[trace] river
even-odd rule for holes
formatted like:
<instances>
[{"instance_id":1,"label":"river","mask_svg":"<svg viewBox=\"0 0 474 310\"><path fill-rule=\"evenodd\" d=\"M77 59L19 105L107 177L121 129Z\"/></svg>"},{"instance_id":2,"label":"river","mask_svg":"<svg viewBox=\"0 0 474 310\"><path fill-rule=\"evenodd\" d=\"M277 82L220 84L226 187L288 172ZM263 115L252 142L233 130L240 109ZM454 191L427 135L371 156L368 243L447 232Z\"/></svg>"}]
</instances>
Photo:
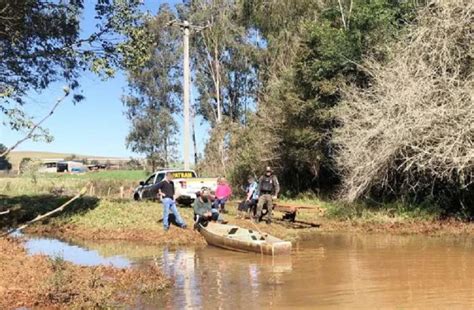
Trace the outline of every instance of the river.
<instances>
[{"instance_id":1,"label":"river","mask_svg":"<svg viewBox=\"0 0 474 310\"><path fill-rule=\"evenodd\" d=\"M67 260L83 265L110 264L119 267L136 266L153 261L161 266L164 272L174 280L175 284L167 294L142 300L139 309L183 309L187 308L208 309L285 309L289 308L308 309L474 309L474 237L438 237L359 234L315 234L311 241L295 243L291 257L272 257L233 252L211 247L197 249L191 248L161 249L154 246L119 242L85 242L70 244L58 240L31 237L25 244L30 253L42 253L50 255L61 255Z\"/></svg>"}]
</instances>

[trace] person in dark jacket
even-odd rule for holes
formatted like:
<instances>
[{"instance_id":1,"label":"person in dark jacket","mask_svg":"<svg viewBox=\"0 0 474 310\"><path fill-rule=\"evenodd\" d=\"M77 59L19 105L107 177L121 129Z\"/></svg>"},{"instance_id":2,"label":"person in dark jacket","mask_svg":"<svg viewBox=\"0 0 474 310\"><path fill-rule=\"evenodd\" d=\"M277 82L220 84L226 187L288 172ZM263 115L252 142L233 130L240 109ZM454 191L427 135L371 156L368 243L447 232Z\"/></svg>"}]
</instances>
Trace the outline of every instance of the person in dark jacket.
<instances>
[{"instance_id":1,"label":"person in dark jacket","mask_svg":"<svg viewBox=\"0 0 474 310\"><path fill-rule=\"evenodd\" d=\"M223 222L221 217L217 209L212 208L212 204L211 195L209 190L206 189L201 192L195 200L193 205L195 220L196 224L201 223L199 224L207 225L207 222L214 221Z\"/></svg>"},{"instance_id":2,"label":"person in dark jacket","mask_svg":"<svg viewBox=\"0 0 474 310\"><path fill-rule=\"evenodd\" d=\"M177 208L176 203L174 198L175 192L172 173L167 171L165 178L160 182L156 185L157 193L157 198L161 199L163 206L163 224L165 232L169 229L169 220L170 212L173 214L177 225L182 228L186 228L186 224L181 217Z\"/></svg>"},{"instance_id":3,"label":"person in dark jacket","mask_svg":"<svg viewBox=\"0 0 474 310\"><path fill-rule=\"evenodd\" d=\"M273 173L271 167L266 167L265 174L260 177L258 183L258 195L259 195L256 214L255 221L258 222L262 216L262 211L265 204L267 205L267 217L266 221L269 225L272 220L273 200L277 200L280 189L280 186L277 177Z\"/></svg>"}]
</instances>

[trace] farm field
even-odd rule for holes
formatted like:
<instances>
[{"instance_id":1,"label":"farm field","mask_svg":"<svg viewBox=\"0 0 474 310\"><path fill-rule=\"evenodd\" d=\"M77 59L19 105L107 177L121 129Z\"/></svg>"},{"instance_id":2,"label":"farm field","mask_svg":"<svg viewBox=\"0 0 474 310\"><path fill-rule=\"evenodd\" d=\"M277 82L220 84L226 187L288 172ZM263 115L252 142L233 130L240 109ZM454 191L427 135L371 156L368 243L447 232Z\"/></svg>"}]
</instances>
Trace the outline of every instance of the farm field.
<instances>
[{"instance_id":1,"label":"farm field","mask_svg":"<svg viewBox=\"0 0 474 310\"><path fill-rule=\"evenodd\" d=\"M68 153L52 152L26 151L12 151L7 157L12 166L14 170L17 170L20 163L23 158L42 159L53 159L70 157L74 155L78 159L82 159L86 158L90 160L97 160L104 161L108 160L112 161L117 160L126 160L125 158L113 157L96 156L79 154Z\"/></svg>"}]
</instances>

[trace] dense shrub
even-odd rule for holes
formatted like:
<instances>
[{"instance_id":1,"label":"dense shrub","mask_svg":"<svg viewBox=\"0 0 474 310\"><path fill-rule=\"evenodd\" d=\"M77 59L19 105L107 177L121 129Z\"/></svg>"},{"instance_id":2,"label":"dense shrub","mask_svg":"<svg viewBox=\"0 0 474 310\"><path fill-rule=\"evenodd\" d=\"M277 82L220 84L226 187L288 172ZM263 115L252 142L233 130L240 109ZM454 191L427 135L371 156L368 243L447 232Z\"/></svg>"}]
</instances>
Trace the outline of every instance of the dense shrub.
<instances>
[{"instance_id":1,"label":"dense shrub","mask_svg":"<svg viewBox=\"0 0 474 310\"><path fill-rule=\"evenodd\" d=\"M414 24L410 26L406 35L394 48L391 61L385 66L370 60L364 65L372 77L372 87L362 90L356 86L346 89L344 103L336 109L337 115L344 125L337 130L336 141L340 146L337 161L344 174L344 197L350 201L372 194L379 197L400 198L421 201L429 199L453 210L460 210L466 214L473 212L474 134L474 106L472 102L473 77L472 70L473 47L472 43L473 5L471 1L446 0L424 8Z\"/></svg>"}]
</instances>

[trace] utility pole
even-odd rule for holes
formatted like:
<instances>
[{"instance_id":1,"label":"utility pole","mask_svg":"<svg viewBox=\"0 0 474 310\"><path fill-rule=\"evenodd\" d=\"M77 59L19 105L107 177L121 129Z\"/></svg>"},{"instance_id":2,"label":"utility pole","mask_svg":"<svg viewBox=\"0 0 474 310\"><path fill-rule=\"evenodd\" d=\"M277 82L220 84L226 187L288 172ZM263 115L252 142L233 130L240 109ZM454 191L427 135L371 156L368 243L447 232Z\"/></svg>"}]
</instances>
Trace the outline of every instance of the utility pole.
<instances>
[{"instance_id":1,"label":"utility pole","mask_svg":"<svg viewBox=\"0 0 474 310\"><path fill-rule=\"evenodd\" d=\"M183 141L184 145L184 151L183 155L184 163L184 169L187 170L189 169L189 164L190 128L190 77L189 54L189 34L190 30L188 21L184 21L182 24L183 34L184 32L183 45L184 52L183 65L183 88L184 112L183 110L184 118L184 137Z\"/></svg>"},{"instance_id":2,"label":"utility pole","mask_svg":"<svg viewBox=\"0 0 474 310\"><path fill-rule=\"evenodd\" d=\"M178 25L183 31L183 102L183 114L184 118L183 135L183 153L184 169L188 170L190 165L189 161L190 131L190 73L189 46L189 38L191 29L198 31L204 30L208 26L204 27L191 25L188 21L178 22L176 19L168 23L169 26Z\"/></svg>"}]
</instances>

